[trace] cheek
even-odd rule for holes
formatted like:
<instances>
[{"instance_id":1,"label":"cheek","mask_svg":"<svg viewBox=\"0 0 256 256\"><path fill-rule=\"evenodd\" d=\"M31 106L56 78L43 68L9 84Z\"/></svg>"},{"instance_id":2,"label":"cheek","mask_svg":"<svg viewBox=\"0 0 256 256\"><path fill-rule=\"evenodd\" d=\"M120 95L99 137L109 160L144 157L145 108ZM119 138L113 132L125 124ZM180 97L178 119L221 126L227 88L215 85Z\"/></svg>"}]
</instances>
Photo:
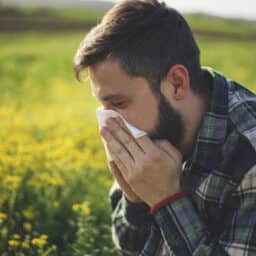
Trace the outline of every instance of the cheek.
<instances>
[{"instance_id":1,"label":"cheek","mask_svg":"<svg viewBox=\"0 0 256 256\"><path fill-rule=\"evenodd\" d=\"M131 106L125 110L121 111L119 111L122 116L126 119L126 121L130 123L136 127L147 132L154 130L156 126L158 119L158 106L156 102L151 102L151 103L147 101L145 102L142 100L140 103L133 106Z\"/></svg>"},{"instance_id":2,"label":"cheek","mask_svg":"<svg viewBox=\"0 0 256 256\"><path fill-rule=\"evenodd\" d=\"M153 130L155 130L156 124L157 126L158 118L158 108L156 107L152 108L146 108L145 113L141 115L142 126L142 130L143 130L149 133Z\"/></svg>"}]
</instances>

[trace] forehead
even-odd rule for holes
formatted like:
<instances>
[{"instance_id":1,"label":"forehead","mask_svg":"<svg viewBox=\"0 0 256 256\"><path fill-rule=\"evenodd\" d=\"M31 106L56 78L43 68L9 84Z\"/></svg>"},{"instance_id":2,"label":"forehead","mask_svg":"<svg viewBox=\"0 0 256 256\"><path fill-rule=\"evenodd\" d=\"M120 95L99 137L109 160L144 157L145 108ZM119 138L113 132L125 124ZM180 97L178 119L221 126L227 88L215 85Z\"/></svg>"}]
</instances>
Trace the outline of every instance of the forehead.
<instances>
[{"instance_id":1,"label":"forehead","mask_svg":"<svg viewBox=\"0 0 256 256\"><path fill-rule=\"evenodd\" d=\"M124 92L124 83L128 83L129 79L129 77L123 70L118 62L119 61L114 60L110 58L108 58L105 60L100 62L93 65L89 67L89 77L91 82L91 86L92 94L98 98L102 98L105 94L116 92L115 93L122 91Z\"/></svg>"},{"instance_id":2,"label":"forehead","mask_svg":"<svg viewBox=\"0 0 256 256\"><path fill-rule=\"evenodd\" d=\"M128 96L139 92L144 86L148 87L148 84L145 78L139 77L132 77L127 74L123 69L117 60L112 58L108 58L103 61L89 67L89 78L90 76L92 94L99 99L101 99L110 94L119 94L124 96Z\"/></svg>"}]
</instances>

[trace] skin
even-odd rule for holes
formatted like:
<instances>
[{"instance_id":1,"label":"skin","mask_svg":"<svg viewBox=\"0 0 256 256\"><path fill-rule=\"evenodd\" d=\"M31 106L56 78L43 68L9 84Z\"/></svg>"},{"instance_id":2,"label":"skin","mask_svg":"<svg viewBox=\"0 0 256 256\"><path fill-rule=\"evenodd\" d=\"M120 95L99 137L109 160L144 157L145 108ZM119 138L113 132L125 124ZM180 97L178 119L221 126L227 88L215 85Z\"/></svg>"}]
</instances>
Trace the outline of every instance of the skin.
<instances>
[{"instance_id":1,"label":"skin","mask_svg":"<svg viewBox=\"0 0 256 256\"><path fill-rule=\"evenodd\" d=\"M104 145L110 153L113 160L108 160L109 167L113 176L129 201L135 203L143 201L151 206L181 191L180 182L181 168L184 157L190 152L194 142L196 134L202 119L207 109L207 99L203 99L191 91L188 70L183 66L178 64L171 67L159 86L162 94L172 107L176 111L180 114L184 128L184 135L180 142L176 147L166 140L153 140L148 136L144 136L138 139L134 139L125 128L120 118L115 119L113 118L108 119L106 127L103 127L100 131ZM112 109L118 112L130 123L142 130L146 131L149 135L153 133L158 122L159 113L158 102L158 98L152 91L149 84L145 78L141 77L131 77L122 69L118 61L109 56L108 58L96 64L89 67L89 75L91 82L91 87L92 93L101 103L105 109Z\"/></svg>"}]
</instances>

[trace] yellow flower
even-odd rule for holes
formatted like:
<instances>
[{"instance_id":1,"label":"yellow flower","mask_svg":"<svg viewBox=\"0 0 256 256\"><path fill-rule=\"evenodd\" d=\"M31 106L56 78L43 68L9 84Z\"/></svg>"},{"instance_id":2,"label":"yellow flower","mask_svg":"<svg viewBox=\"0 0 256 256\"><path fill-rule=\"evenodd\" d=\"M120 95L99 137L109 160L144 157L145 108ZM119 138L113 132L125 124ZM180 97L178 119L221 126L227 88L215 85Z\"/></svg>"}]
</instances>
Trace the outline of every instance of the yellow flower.
<instances>
[{"instance_id":1,"label":"yellow flower","mask_svg":"<svg viewBox=\"0 0 256 256\"><path fill-rule=\"evenodd\" d=\"M57 202L56 199L53 203L53 207L58 208L60 204L58 200Z\"/></svg>"},{"instance_id":2,"label":"yellow flower","mask_svg":"<svg viewBox=\"0 0 256 256\"><path fill-rule=\"evenodd\" d=\"M20 235L15 233L15 234L12 235L12 238L18 240L22 237Z\"/></svg>"},{"instance_id":3,"label":"yellow flower","mask_svg":"<svg viewBox=\"0 0 256 256\"><path fill-rule=\"evenodd\" d=\"M40 176L42 182L50 183L51 177L49 174L50 173L42 173Z\"/></svg>"},{"instance_id":4,"label":"yellow flower","mask_svg":"<svg viewBox=\"0 0 256 256\"><path fill-rule=\"evenodd\" d=\"M84 215L86 216L90 215L91 211L90 207L90 203L88 201L84 201L81 206L81 210Z\"/></svg>"},{"instance_id":5,"label":"yellow flower","mask_svg":"<svg viewBox=\"0 0 256 256\"><path fill-rule=\"evenodd\" d=\"M90 202L86 201L85 201L81 204L77 204L79 203L73 204L72 209L75 212L81 211L85 216L88 216L91 212L90 206Z\"/></svg>"},{"instance_id":6,"label":"yellow flower","mask_svg":"<svg viewBox=\"0 0 256 256\"><path fill-rule=\"evenodd\" d=\"M64 180L60 177L58 176L54 177L51 177L51 180L50 178L49 183L56 186L60 186L64 184Z\"/></svg>"},{"instance_id":7,"label":"yellow flower","mask_svg":"<svg viewBox=\"0 0 256 256\"><path fill-rule=\"evenodd\" d=\"M31 231L32 230L32 226L31 223L27 222L25 222L24 221L23 226L26 231Z\"/></svg>"},{"instance_id":8,"label":"yellow flower","mask_svg":"<svg viewBox=\"0 0 256 256\"><path fill-rule=\"evenodd\" d=\"M8 186L12 187L16 187L20 184L21 180L21 177L16 175L8 175L4 178L6 179L4 180L7 186L10 187Z\"/></svg>"},{"instance_id":9,"label":"yellow flower","mask_svg":"<svg viewBox=\"0 0 256 256\"><path fill-rule=\"evenodd\" d=\"M1 237L5 237L8 233L8 229L5 227L4 226L1 230L0 235L1 233Z\"/></svg>"},{"instance_id":10,"label":"yellow flower","mask_svg":"<svg viewBox=\"0 0 256 256\"><path fill-rule=\"evenodd\" d=\"M43 173L42 175L41 173L41 178L42 182L46 182L44 183L52 185L56 186L60 186L64 184L64 180L59 176L52 176L48 173Z\"/></svg>"},{"instance_id":11,"label":"yellow flower","mask_svg":"<svg viewBox=\"0 0 256 256\"><path fill-rule=\"evenodd\" d=\"M40 247L40 248L47 244L47 235L45 240L45 237L39 236L41 237L32 239L32 242L31 243L36 246Z\"/></svg>"},{"instance_id":12,"label":"yellow flower","mask_svg":"<svg viewBox=\"0 0 256 256\"><path fill-rule=\"evenodd\" d=\"M40 239L47 240L48 240L48 235L44 234L43 233L40 237Z\"/></svg>"},{"instance_id":13,"label":"yellow flower","mask_svg":"<svg viewBox=\"0 0 256 256\"><path fill-rule=\"evenodd\" d=\"M28 242L27 241L23 241L21 245L23 248L28 249L30 246Z\"/></svg>"},{"instance_id":14,"label":"yellow flower","mask_svg":"<svg viewBox=\"0 0 256 256\"><path fill-rule=\"evenodd\" d=\"M72 210L75 212L79 211L81 209L81 205L77 203L72 205Z\"/></svg>"},{"instance_id":15,"label":"yellow flower","mask_svg":"<svg viewBox=\"0 0 256 256\"><path fill-rule=\"evenodd\" d=\"M105 188L109 189L111 186L113 182L112 179L108 178L104 176L100 175L101 176L97 176L99 177L97 178L100 184L102 184Z\"/></svg>"},{"instance_id":16,"label":"yellow flower","mask_svg":"<svg viewBox=\"0 0 256 256\"><path fill-rule=\"evenodd\" d=\"M28 208L22 211L22 214L26 219L31 220L35 217L35 213L32 207L28 207Z\"/></svg>"},{"instance_id":17,"label":"yellow flower","mask_svg":"<svg viewBox=\"0 0 256 256\"><path fill-rule=\"evenodd\" d=\"M0 212L0 222L4 221L7 217L7 214L6 214L2 212Z\"/></svg>"},{"instance_id":18,"label":"yellow flower","mask_svg":"<svg viewBox=\"0 0 256 256\"><path fill-rule=\"evenodd\" d=\"M9 240L8 242L9 246L14 247L18 247L20 244L20 242L16 240Z\"/></svg>"}]
</instances>

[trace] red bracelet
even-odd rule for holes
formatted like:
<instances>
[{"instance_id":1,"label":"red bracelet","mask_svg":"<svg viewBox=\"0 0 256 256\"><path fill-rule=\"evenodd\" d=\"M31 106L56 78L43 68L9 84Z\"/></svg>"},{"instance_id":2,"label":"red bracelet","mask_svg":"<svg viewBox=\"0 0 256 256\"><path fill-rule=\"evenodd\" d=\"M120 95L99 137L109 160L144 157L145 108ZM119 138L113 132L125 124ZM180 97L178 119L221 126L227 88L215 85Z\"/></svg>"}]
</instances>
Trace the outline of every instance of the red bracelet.
<instances>
[{"instance_id":1,"label":"red bracelet","mask_svg":"<svg viewBox=\"0 0 256 256\"><path fill-rule=\"evenodd\" d=\"M150 210L150 214L152 214L153 215L156 211L157 210L162 207L166 205L171 202L176 200L187 195L187 193L183 192L178 192L171 196L163 200L162 200L156 204L151 207Z\"/></svg>"}]
</instances>

